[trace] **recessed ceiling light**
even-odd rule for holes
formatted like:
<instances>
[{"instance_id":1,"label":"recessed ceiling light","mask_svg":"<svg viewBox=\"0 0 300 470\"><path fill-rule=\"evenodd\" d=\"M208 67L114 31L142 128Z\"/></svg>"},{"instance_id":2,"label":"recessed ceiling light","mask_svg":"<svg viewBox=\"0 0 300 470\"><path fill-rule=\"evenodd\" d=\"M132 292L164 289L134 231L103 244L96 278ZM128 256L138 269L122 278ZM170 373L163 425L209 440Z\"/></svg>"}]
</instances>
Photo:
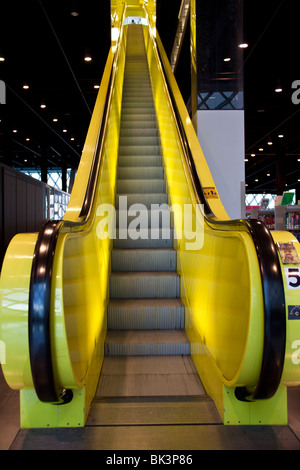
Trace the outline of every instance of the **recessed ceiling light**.
<instances>
[{"instance_id":1,"label":"recessed ceiling light","mask_svg":"<svg viewBox=\"0 0 300 470\"><path fill-rule=\"evenodd\" d=\"M0 62L4 62L5 60L6 59L2 56L0 56Z\"/></svg>"},{"instance_id":2,"label":"recessed ceiling light","mask_svg":"<svg viewBox=\"0 0 300 470\"><path fill-rule=\"evenodd\" d=\"M76 17L80 16L78 15L80 14L76 11L71 11L70 15L71 13L71 16Z\"/></svg>"},{"instance_id":3,"label":"recessed ceiling light","mask_svg":"<svg viewBox=\"0 0 300 470\"><path fill-rule=\"evenodd\" d=\"M243 161L247 162L250 160L246 159Z\"/></svg>"},{"instance_id":4,"label":"recessed ceiling light","mask_svg":"<svg viewBox=\"0 0 300 470\"><path fill-rule=\"evenodd\" d=\"M67 129L63 129L63 132L66 133L67 131Z\"/></svg>"},{"instance_id":5,"label":"recessed ceiling light","mask_svg":"<svg viewBox=\"0 0 300 470\"><path fill-rule=\"evenodd\" d=\"M73 137L72 136L70 140L73 141L76 139Z\"/></svg>"},{"instance_id":6,"label":"recessed ceiling light","mask_svg":"<svg viewBox=\"0 0 300 470\"><path fill-rule=\"evenodd\" d=\"M253 153L252 152L251 157L255 157L256 155L257 154Z\"/></svg>"},{"instance_id":7,"label":"recessed ceiling light","mask_svg":"<svg viewBox=\"0 0 300 470\"><path fill-rule=\"evenodd\" d=\"M84 58L85 61L88 62L92 61L92 57L88 55L87 54Z\"/></svg>"},{"instance_id":8,"label":"recessed ceiling light","mask_svg":"<svg viewBox=\"0 0 300 470\"><path fill-rule=\"evenodd\" d=\"M256 179L255 178L255 182L258 182L260 180Z\"/></svg>"},{"instance_id":9,"label":"recessed ceiling light","mask_svg":"<svg viewBox=\"0 0 300 470\"><path fill-rule=\"evenodd\" d=\"M28 84L24 84L23 87L24 91L25 90L29 89L29 85Z\"/></svg>"},{"instance_id":10,"label":"recessed ceiling light","mask_svg":"<svg viewBox=\"0 0 300 470\"><path fill-rule=\"evenodd\" d=\"M99 89L101 87L99 85L95 84L94 87L94 89Z\"/></svg>"},{"instance_id":11,"label":"recessed ceiling light","mask_svg":"<svg viewBox=\"0 0 300 470\"><path fill-rule=\"evenodd\" d=\"M280 87L276 87L278 88L275 88L275 92L278 93L282 92L284 90Z\"/></svg>"},{"instance_id":12,"label":"recessed ceiling light","mask_svg":"<svg viewBox=\"0 0 300 470\"><path fill-rule=\"evenodd\" d=\"M268 173L267 175L269 178L270 174L270 173Z\"/></svg>"},{"instance_id":13,"label":"recessed ceiling light","mask_svg":"<svg viewBox=\"0 0 300 470\"><path fill-rule=\"evenodd\" d=\"M15 129L14 128L13 133L17 133L17 130Z\"/></svg>"},{"instance_id":14,"label":"recessed ceiling light","mask_svg":"<svg viewBox=\"0 0 300 470\"><path fill-rule=\"evenodd\" d=\"M39 106L44 109L45 107L46 109L46 104L43 103Z\"/></svg>"},{"instance_id":15,"label":"recessed ceiling light","mask_svg":"<svg viewBox=\"0 0 300 470\"><path fill-rule=\"evenodd\" d=\"M57 118L53 118L53 122L57 122L59 120Z\"/></svg>"},{"instance_id":16,"label":"recessed ceiling light","mask_svg":"<svg viewBox=\"0 0 300 470\"><path fill-rule=\"evenodd\" d=\"M283 134L279 134L278 137L279 138L283 138L285 136Z\"/></svg>"},{"instance_id":17,"label":"recessed ceiling light","mask_svg":"<svg viewBox=\"0 0 300 470\"><path fill-rule=\"evenodd\" d=\"M263 148L259 148L259 150L261 153L264 149Z\"/></svg>"},{"instance_id":18,"label":"recessed ceiling light","mask_svg":"<svg viewBox=\"0 0 300 470\"><path fill-rule=\"evenodd\" d=\"M268 145L270 146L274 144L273 143L272 141L268 141Z\"/></svg>"},{"instance_id":19,"label":"recessed ceiling light","mask_svg":"<svg viewBox=\"0 0 300 470\"><path fill-rule=\"evenodd\" d=\"M224 58L224 62L228 62L231 61L231 58Z\"/></svg>"},{"instance_id":20,"label":"recessed ceiling light","mask_svg":"<svg viewBox=\"0 0 300 470\"><path fill-rule=\"evenodd\" d=\"M239 43L239 48L242 48L243 49L248 47L248 44L246 43L241 43L240 45Z\"/></svg>"},{"instance_id":21,"label":"recessed ceiling light","mask_svg":"<svg viewBox=\"0 0 300 470\"><path fill-rule=\"evenodd\" d=\"M30 138L26 138L26 141L30 141Z\"/></svg>"}]
</instances>

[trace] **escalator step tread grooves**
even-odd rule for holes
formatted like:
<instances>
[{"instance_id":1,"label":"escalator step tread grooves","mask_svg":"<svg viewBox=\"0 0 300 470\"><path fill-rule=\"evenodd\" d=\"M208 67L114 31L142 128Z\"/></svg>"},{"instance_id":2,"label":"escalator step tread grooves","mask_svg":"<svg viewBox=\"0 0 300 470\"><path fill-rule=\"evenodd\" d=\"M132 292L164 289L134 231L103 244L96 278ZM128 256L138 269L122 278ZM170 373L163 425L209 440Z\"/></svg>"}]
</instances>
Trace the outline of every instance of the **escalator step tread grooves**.
<instances>
[{"instance_id":1,"label":"escalator step tread grooves","mask_svg":"<svg viewBox=\"0 0 300 470\"><path fill-rule=\"evenodd\" d=\"M183 357L190 357L190 344L184 329L184 306L180 298L180 277L176 270L176 252L173 247L173 231L170 227L164 227L165 220L161 214L155 227L158 238L151 238L149 221L152 221L150 212L151 204L167 204L168 200L167 196L159 134L157 125L150 78L141 26L129 25L128 30L123 90L117 182L116 207L119 216L120 196L127 196L127 207L135 203L144 204L148 211L146 215L148 223L146 238L130 239L130 232L124 237L132 219L125 213L125 226L118 221L112 254L112 270L110 278L110 301L108 307L108 330L105 346L105 358L102 370L105 370L105 361L120 358L138 357L140 361L145 361L145 366L141 365L141 372L147 375L151 358L172 356L179 368ZM192 362L191 370L183 372L193 381L193 393L203 395L204 391ZM170 395L170 390L166 391L163 384L159 395ZM98 383L103 387L105 376ZM176 395L176 383L171 394ZM171 381L165 376L166 383ZM195 391L195 379L198 384ZM120 394L116 389L115 394Z\"/></svg>"}]
</instances>

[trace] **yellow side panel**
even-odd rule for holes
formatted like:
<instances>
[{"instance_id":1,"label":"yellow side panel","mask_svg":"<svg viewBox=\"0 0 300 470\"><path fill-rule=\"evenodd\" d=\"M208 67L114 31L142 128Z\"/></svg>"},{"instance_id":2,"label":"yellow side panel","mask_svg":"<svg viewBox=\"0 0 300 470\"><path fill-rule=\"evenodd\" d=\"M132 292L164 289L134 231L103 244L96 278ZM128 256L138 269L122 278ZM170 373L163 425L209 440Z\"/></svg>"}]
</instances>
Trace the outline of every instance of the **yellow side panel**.
<instances>
[{"instance_id":1,"label":"yellow side panel","mask_svg":"<svg viewBox=\"0 0 300 470\"><path fill-rule=\"evenodd\" d=\"M162 144L166 178L168 183L169 205L178 209L174 211L175 241L177 252L177 269L181 276L181 297L186 307L186 329L192 343L201 341L199 347L212 358L221 380L229 386L254 386L258 378L262 356L263 332L263 302L259 267L253 242L247 232L212 230L203 219L203 212L197 205L194 189L190 180L187 166L183 157L175 122L170 108L161 74L149 33L148 28L144 28L149 66L150 68L154 99ZM186 124L191 137L189 141L199 161L204 182L209 187L215 186L193 129L187 115ZM183 215L190 211L193 225L187 228ZM217 198L219 213L224 215L222 203ZM178 90L178 106L184 107Z\"/></svg>"},{"instance_id":2,"label":"yellow side panel","mask_svg":"<svg viewBox=\"0 0 300 470\"><path fill-rule=\"evenodd\" d=\"M285 424L287 419L285 387L280 388L272 400L259 404L238 401L234 394L234 388L239 387L253 388L257 384L261 368L264 338L264 316L263 297L260 271L256 252L253 241L249 233L237 230L213 230L203 217L203 208L198 206L193 185L190 179L188 165L183 155L180 139L157 57L150 35L149 29L145 27L144 31L148 61L151 74L153 92L162 145L169 200L169 205L174 209L175 246L177 250L177 269L181 277L181 297L185 306L185 327L191 343L191 354L206 391L213 399L225 424ZM173 89L177 107L180 113L202 186L208 193L210 205L216 219L229 220L221 201L178 88L169 66L167 66L167 75ZM187 229L184 217L188 210L191 214L192 224ZM160 47L160 55L164 58L164 52Z\"/></svg>"},{"instance_id":3,"label":"yellow side panel","mask_svg":"<svg viewBox=\"0 0 300 470\"><path fill-rule=\"evenodd\" d=\"M292 386L300 384L300 320L297 315L293 315L291 311L300 311L300 264L285 264L284 265L280 257L282 275L285 291L286 313L286 347L285 360L282 379L282 383ZM275 243L284 243L291 244L295 249L300 260L300 245L296 237L288 231L271 231Z\"/></svg>"},{"instance_id":4,"label":"yellow side panel","mask_svg":"<svg viewBox=\"0 0 300 470\"><path fill-rule=\"evenodd\" d=\"M2 363L2 367L5 378L9 386L13 389L29 388L32 387L32 381L29 357L28 332L28 310L29 290L32 259L38 234L23 234L21 235L16 235L9 244L3 264L1 273L0 306L0 338L5 346L5 363Z\"/></svg>"},{"instance_id":5,"label":"yellow side panel","mask_svg":"<svg viewBox=\"0 0 300 470\"><path fill-rule=\"evenodd\" d=\"M110 51L90 125L85 145L67 211L64 218L65 223L58 236L52 271L50 319L52 359L55 384L58 388L72 388L74 398L68 405L59 406L40 402L37 398L32 381L29 356L28 333L28 302L32 259L38 234L20 235L14 238L7 252L3 266L0 289L1 293L0 337L6 347L6 362L3 366L4 377L12 388L21 389L21 417L22 427L83 426L95 391L104 355L104 344L106 333L106 309L109 297L110 254L112 247L112 239L100 223L106 214L101 212L105 204L114 205L116 182L119 135L126 43L126 31L125 27L122 45L117 54L118 60L114 67L114 84L104 138L101 142L101 159L93 205L87 222L84 226L71 225L67 222L80 222L79 216L96 147L101 119L113 61L113 53Z\"/></svg>"}]
</instances>

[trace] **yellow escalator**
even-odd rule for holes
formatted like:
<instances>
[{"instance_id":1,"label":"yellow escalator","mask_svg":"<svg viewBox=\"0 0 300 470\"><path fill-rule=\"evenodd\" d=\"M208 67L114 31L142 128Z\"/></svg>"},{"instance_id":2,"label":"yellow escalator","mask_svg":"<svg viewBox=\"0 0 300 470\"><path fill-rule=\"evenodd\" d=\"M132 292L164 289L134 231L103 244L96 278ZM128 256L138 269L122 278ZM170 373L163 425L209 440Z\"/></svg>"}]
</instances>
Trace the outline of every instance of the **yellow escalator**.
<instances>
[{"instance_id":1,"label":"yellow escalator","mask_svg":"<svg viewBox=\"0 0 300 470\"><path fill-rule=\"evenodd\" d=\"M110 333L112 314L120 315L130 308L133 316L149 315L152 330L162 328L165 333L154 333L159 342L158 351L179 351L178 356L188 355L200 386L213 401L224 424L284 424L287 420L286 387L300 384L299 348L300 324L290 313L300 304L299 290L289 288L288 276L297 276L297 265L283 264L276 246L278 242L292 244L300 256L300 247L294 236L287 232L269 232L262 222L256 221L230 220L224 209L156 30L152 26L146 10L141 8L140 14L145 20L141 26L121 24L118 42L110 51L67 211L62 221L47 221L38 234L19 234L10 242L3 264L0 288L0 339L5 348L5 362L1 366L9 387L21 391L21 424L23 428L84 426L94 397L102 383L99 377L107 353L125 347L124 332ZM147 214L145 231L139 230L133 219L134 236L129 237L128 224L124 228L127 236L120 236L120 207L116 195L125 195L132 204L167 209L171 222L167 235L162 235L164 226L149 231ZM132 118L132 94L125 85L126 69L141 80L132 87L141 89L149 74L151 93L135 93L133 106L142 109ZM153 327L153 319L159 312L164 316L183 315L183 332L176 323L174 336L163 323ZM134 43L136 30L143 39L142 60L146 75L127 54ZM129 349L151 337L149 350L153 351L154 336L138 331ZM128 266L137 263L134 273L123 272L125 259ZM144 294L140 303L135 299L142 290ZM124 9L123 20L133 12ZM141 48L136 48L134 54L141 56ZM155 117L149 117L146 107ZM106 361L105 370L112 365ZM151 273L145 273L147 264Z\"/></svg>"}]
</instances>

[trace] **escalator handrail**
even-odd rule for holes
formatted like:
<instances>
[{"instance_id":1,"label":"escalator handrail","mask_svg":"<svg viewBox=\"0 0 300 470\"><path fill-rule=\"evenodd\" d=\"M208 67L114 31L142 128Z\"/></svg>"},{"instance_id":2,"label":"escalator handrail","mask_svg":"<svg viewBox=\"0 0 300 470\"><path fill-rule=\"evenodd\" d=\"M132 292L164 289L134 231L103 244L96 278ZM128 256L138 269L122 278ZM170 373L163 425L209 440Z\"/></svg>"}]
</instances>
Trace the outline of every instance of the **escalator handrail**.
<instances>
[{"instance_id":1,"label":"escalator handrail","mask_svg":"<svg viewBox=\"0 0 300 470\"><path fill-rule=\"evenodd\" d=\"M182 145L184 155L192 184L199 204L203 204L205 222L214 230L235 230L246 231L251 235L256 251L260 270L264 305L264 342L261 368L259 378L255 388L250 391L241 387L236 390L236 397L241 400L264 399L271 398L276 392L281 380L284 365L286 341L286 319L285 296L280 264L276 247L270 232L264 223L255 219L247 220L240 219L223 221L216 218L205 196L186 133L182 118L177 107L172 85L170 83L166 69L165 52L157 32L154 42L165 81Z\"/></svg>"},{"instance_id":2,"label":"escalator handrail","mask_svg":"<svg viewBox=\"0 0 300 470\"><path fill-rule=\"evenodd\" d=\"M30 363L33 383L39 401L56 404L68 403L72 398L72 391L57 387L55 382L51 346L51 320L50 316L52 275L55 252L58 236L62 228L78 226L83 229L89 221L93 204L101 161L103 143L108 117L108 112L111 101L120 47L122 39L122 34L120 34L118 43L111 68L107 91L90 171L84 199L77 222L65 220L47 220L40 229L35 247L32 263L29 291L28 318L28 330ZM124 3L121 24L123 26L126 6Z\"/></svg>"}]
</instances>

